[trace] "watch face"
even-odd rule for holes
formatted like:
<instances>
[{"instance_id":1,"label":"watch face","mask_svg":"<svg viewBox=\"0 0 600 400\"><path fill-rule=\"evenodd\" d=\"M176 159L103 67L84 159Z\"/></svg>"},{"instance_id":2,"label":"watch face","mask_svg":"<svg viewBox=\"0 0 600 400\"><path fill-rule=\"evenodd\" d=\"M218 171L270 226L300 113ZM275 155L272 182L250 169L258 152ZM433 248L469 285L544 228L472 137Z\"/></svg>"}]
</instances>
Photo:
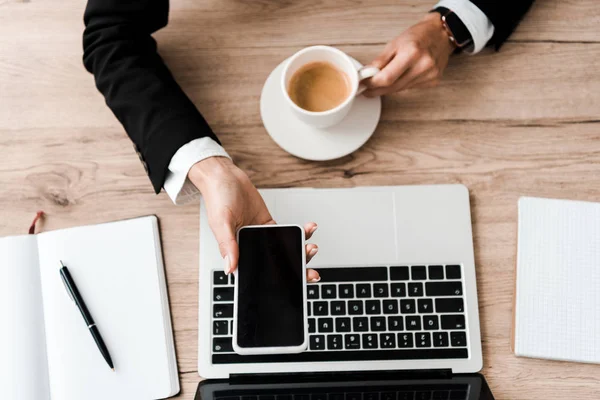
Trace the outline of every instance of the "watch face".
<instances>
[{"instance_id":1,"label":"watch face","mask_svg":"<svg viewBox=\"0 0 600 400\"><path fill-rule=\"evenodd\" d=\"M472 38L470 33L464 24L454 12L450 11L444 15L443 19L455 40L455 44L460 48L464 47L472 43Z\"/></svg>"}]
</instances>

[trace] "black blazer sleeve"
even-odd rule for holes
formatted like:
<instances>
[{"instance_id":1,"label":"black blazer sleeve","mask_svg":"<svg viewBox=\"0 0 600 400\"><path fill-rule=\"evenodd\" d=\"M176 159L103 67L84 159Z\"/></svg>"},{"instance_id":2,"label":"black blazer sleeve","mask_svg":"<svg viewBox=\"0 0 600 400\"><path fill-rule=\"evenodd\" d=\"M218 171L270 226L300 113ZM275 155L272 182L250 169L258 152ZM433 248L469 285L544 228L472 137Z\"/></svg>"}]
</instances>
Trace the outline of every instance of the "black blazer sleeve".
<instances>
[{"instance_id":1,"label":"black blazer sleeve","mask_svg":"<svg viewBox=\"0 0 600 400\"><path fill-rule=\"evenodd\" d=\"M150 34L167 25L169 6L168 0L139 0L135 1L113 0L89 0L84 15L85 30L83 34L83 61L86 69L94 75L97 88L104 96L107 104L126 130L146 168L156 193L160 192L171 158L180 147L194 139L208 136L217 141L216 137L200 113L178 85L158 53L156 43Z\"/></svg>"},{"instance_id":2,"label":"black blazer sleeve","mask_svg":"<svg viewBox=\"0 0 600 400\"><path fill-rule=\"evenodd\" d=\"M494 26L494 35L487 44L493 46L498 50L511 34L532 5L535 0L472 0L470 1L483 11L490 20Z\"/></svg>"}]
</instances>

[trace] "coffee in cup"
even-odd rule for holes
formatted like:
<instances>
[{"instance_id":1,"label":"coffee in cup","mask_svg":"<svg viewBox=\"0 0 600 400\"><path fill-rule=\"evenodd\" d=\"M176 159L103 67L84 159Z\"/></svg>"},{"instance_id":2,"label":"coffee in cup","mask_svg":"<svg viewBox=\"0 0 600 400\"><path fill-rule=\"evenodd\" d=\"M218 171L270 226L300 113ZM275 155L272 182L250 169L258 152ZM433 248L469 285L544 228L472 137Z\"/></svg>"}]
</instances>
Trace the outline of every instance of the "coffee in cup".
<instances>
[{"instance_id":1,"label":"coffee in cup","mask_svg":"<svg viewBox=\"0 0 600 400\"><path fill-rule=\"evenodd\" d=\"M281 78L281 87L286 101L297 118L307 124L317 128L325 128L333 126L341 122L351 109L355 98L367 88L361 82L379 72L378 67L364 67L356 62L341 50L328 46L313 46L301 50L292 56L286 61Z\"/></svg>"},{"instance_id":2,"label":"coffee in cup","mask_svg":"<svg viewBox=\"0 0 600 400\"><path fill-rule=\"evenodd\" d=\"M335 108L346 100L349 96L351 92L351 86L349 77L341 70L331 63L323 61L319 61L306 64L294 73L289 82L288 87L288 95L294 103L303 109L312 112L322 112Z\"/></svg>"}]
</instances>

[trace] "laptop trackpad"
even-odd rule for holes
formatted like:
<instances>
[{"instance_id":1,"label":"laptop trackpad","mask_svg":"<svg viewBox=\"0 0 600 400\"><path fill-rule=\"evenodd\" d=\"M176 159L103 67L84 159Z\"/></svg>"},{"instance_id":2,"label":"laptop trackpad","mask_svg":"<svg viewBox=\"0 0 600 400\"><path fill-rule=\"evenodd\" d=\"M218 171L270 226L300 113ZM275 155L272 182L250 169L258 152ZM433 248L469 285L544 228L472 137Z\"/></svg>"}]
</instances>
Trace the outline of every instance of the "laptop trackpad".
<instances>
[{"instance_id":1,"label":"laptop trackpad","mask_svg":"<svg viewBox=\"0 0 600 400\"><path fill-rule=\"evenodd\" d=\"M310 241L319 245L319 252L310 265L314 267L326 265L361 265L386 264L396 259L396 240L393 193L358 191L351 194L338 191L320 190L312 191L308 190L277 195L274 202L269 205L276 221L281 224L302 224L313 221L318 224L318 229Z\"/></svg>"}]
</instances>

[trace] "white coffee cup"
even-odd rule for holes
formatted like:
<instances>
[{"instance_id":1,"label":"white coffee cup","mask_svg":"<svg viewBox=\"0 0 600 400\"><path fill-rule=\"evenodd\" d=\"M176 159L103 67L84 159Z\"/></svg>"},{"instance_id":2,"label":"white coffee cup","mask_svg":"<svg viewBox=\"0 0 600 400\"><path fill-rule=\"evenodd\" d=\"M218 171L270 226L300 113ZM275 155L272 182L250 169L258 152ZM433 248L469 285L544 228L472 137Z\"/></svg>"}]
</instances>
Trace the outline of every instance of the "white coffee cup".
<instances>
[{"instance_id":1,"label":"white coffee cup","mask_svg":"<svg viewBox=\"0 0 600 400\"><path fill-rule=\"evenodd\" d=\"M350 110L355 98L367 88L359 83L363 80L372 77L380 71L375 67L363 67L357 68L354 62L347 54L336 48L328 46L312 46L301 50L288 59L285 66L282 74L281 89L288 104L299 119L308 124L320 128L330 127L337 124L343 120ZM314 62L327 62L338 68L346 74L350 81L351 90L347 99L336 107L326 111L316 112L306 110L298 106L290 97L288 93L288 89L289 81L296 72L305 65Z\"/></svg>"}]
</instances>

